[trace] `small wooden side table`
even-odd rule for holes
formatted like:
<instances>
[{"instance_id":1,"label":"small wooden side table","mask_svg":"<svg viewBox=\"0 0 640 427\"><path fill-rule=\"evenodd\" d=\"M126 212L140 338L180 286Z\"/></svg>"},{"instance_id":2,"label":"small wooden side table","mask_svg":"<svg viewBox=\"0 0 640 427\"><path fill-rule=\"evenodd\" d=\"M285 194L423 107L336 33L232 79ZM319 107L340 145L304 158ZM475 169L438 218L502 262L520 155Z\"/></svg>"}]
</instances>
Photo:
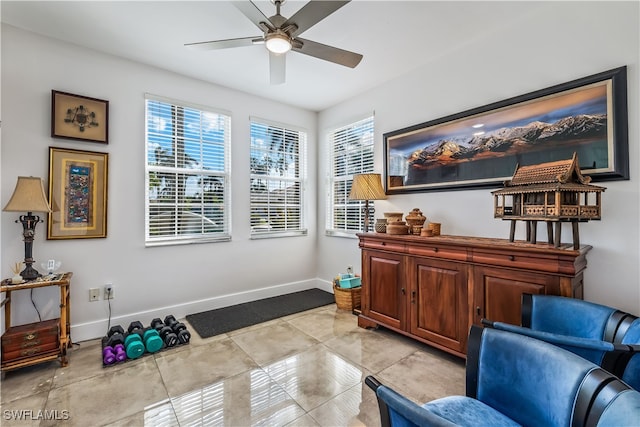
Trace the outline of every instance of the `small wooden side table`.
<instances>
[{"instance_id":1,"label":"small wooden side table","mask_svg":"<svg viewBox=\"0 0 640 427\"><path fill-rule=\"evenodd\" d=\"M19 284L12 284L10 279L2 281L0 285L0 293L5 293L5 299L0 303L0 307L4 306L6 327L3 336L12 331L11 320L11 296L13 292L18 291L51 286L58 286L60 291L60 318L55 320L59 321L58 336L59 345L57 350L48 350L9 360L2 360L0 367L2 372L32 365L60 358L60 363L63 367L68 365L67 350L71 345L70 330L70 280L73 274L72 272L55 274L51 277L47 276ZM51 321L44 321L33 324L36 326Z\"/></svg>"}]
</instances>

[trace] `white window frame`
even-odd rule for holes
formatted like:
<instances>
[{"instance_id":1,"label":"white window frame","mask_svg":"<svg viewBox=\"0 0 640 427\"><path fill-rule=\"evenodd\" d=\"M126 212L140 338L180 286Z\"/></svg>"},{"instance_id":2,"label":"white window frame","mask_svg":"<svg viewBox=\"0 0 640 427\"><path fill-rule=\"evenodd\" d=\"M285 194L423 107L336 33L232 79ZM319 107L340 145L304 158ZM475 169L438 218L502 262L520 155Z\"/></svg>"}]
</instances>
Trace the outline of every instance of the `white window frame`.
<instances>
[{"instance_id":1,"label":"white window frame","mask_svg":"<svg viewBox=\"0 0 640 427\"><path fill-rule=\"evenodd\" d=\"M146 247L185 244L227 241L231 240L231 192L230 165L231 113L209 107L149 94L145 94L145 243ZM171 137L173 145L173 153L177 153L176 146L181 140L190 145L190 149L195 151L194 157L198 160L193 161L187 166L180 166L174 154L169 155L169 161L175 160L173 165L150 164L151 158L155 158L154 150L160 145L154 139L167 138L167 134L155 133L151 129L155 122L162 122L162 119L152 115L149 104L157 102L168 105L173 109L186 109L189 114L199 116L199 125L196 129L200 137L185 137L184 132L179 135L174 129L184 129L184 122L178 125L172 124L174 131ZM215 203L208 203L203 199L197 203L192 199L177 200L177 195L175 202L154 203L156 199L153 194L151 183L153 175L156 180L159 173L169 175L175 174L196 175L197 179L194 185L205 194L205 176L211 182L221 183L222 200L218 199ZM152 214L154 208L166 208L176 221L170 235L152 236ZM207 123L217 126L220 122L223 135L221 140L203 132ZM201 161L205 157L223 165L216 170L203 166ZM188 228L180 230L186 224L175 218L184 218L176 214L189 213ZM202 213L207 210L216 210L215 221ZM212 147L219 147L222 151L222 156L211 156ZM207 115L213 117L212 122L206 122ZM190 220L192 215L198 217L195 221ZM169 221L161 226L171 226ZM190 211L195 206L195 212ZM212 225L216 230L211 230Z\"/></svg>"},{"instance_id":2,"label":"white window frame","mask_svg":"<svg viewBox=\"0 0 640 427\"><path fill-rule=\"evenodd\" d=\"M307 235L305 206L307 170L307 131L298 127L256 117L250 117L250 239L256 239ZM254 134L254 126L273 128L277 132L298 134L297 152L289 153L289 167L293 167L293 177L286 173L282 174L275 168L257 174L253 153L259 153L264 155L275 154L286 154L286 147L282 145L274 150L266 146L266 142ZM280 209L283 202L285 208L290 207L299 212L299 220L296 225L290 226L286 224L286 214L284 229L274 228L269 217L272 209ZM275 188L286 185L284 193L279 187L279 201L272 204L271 195L275 192L267 192L267 200L259 203L253 199L258 194L253 187L255 180L266 181L269 188L272 184ZM255 219L254 210L262 210L266 208L268 212L265 224L254 224ZM299 191L297 200L289 201L289 184L298 187ZM296 159L297 157L297 177L296 175ZM284 194L284 203L282 199L282 194ZM287 161L286 155L283 161Z\"/></svg>"},{"instance_id":3,"label":"white window frame","mask_svg":"<svg viewBox=\"0 0 640 427\"><path fill-rule=\"evenodd\" d=\"M329 236L348 237L353 237L362 230L365 201L353 200L348 199L354 174L374 172L374 114L370 114L365 117L343 126L330 130L327 137L329 147L328 190L327 198L326 227L325 234ZM338 162L341 158L346 160L339 166ZM349 136L344 135L350 131L356 133ZM344 221L338 220L342 216Z\"/></svg>"}]
</instances>

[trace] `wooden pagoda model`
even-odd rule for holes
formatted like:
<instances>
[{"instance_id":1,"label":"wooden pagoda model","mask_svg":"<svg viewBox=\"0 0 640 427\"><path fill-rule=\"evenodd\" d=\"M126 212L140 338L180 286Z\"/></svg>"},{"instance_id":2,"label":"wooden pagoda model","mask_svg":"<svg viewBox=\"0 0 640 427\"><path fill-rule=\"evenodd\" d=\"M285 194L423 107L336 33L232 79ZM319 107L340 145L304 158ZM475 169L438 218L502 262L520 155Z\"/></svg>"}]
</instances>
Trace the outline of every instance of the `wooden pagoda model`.
<instances>
[{"instance_id":1,"label":"wooden pagoda model","mask_svg":"<svg viewBox=\"0 0 640 427\"><path fill-rule=\"evenodd\" d=\"M545 221L547 225L548 243L560 247L562 222L571 222L573 234L573 246L576 251L580 247L578 227L578 223L601 219L601 194L606 188L590 184L591 178L580 173L577 154L574 152L572 159L527 166L518 166L511 180L506 181L503 189L493 191L494 199L494 217L511 221L510 241L514 241L516 220L526 221L527 240L531 243L536 243L536 231L537 221ZM555 238L553 227L555 222Z\"/></svg>"}]
</instances>

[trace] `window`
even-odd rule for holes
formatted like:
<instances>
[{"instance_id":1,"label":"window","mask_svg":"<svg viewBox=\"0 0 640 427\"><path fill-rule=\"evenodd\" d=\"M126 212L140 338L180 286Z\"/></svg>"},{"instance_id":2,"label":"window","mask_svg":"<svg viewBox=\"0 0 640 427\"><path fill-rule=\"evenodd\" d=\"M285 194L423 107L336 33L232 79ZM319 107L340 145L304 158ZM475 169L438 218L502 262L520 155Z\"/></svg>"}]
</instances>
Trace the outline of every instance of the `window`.
<instances>
[{"instance_id":1,"label":"window","mask_svg":"<svg viewBox=\"0 0 640 427\"><path fill-rule=\"evenodd\" d=\"M331 235L352 235L361 230L364 218L363 209L365 201L348 200L354 174L373 172L374 148L374 117L371 116L362 120L334 130L329 134L330 154L329 199L327 205L327 233Z\"/></svg>"},{"instance_id":2,"label":"window","mask_svg":"<svg viewBox=\"0 0 640 427\"><path fill-rule=\"evenodd\" d=\"M230 239L230 190L229 170L230 116L206 108L157 97L147 96L146 101L146 245L189 243Z\"/></svg>"},{"instance_id":3,"label":"window","mask_svg":"<svg viewBox=\"0 0 640 427\"><path fill-rule=\"evenodd\" d=\"M250 125L251 142L250 167L250 221L252 237L270 237L306 234L303 205L304 196L306 133L252 118Z\"/></svg>"}]
</instances>

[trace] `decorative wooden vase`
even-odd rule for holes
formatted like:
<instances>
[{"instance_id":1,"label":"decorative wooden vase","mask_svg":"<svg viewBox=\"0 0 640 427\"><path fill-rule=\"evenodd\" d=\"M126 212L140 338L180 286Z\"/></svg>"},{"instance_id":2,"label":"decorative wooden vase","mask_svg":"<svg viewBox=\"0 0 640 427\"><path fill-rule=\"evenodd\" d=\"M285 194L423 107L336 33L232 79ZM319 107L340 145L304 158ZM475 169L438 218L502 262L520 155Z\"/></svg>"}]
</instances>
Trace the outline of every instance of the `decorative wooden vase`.
<instances>
[{"instance_id":1,"label":"decorative wooden vase","mask_svg":"<svg viewBox=\"0 0 640 427\"><path fill-rule=\"evenodd\" d=\"M379 233L386 233L387 223L387 219L385 218L378 218L380 219L376 219L375 227L375 231Z\"/></svg>"},{"instance_id":2,"label":"decorative wooden vase","mask_svg":"<svg viewBox=\"0 0 640 427\"><path fill-rule=\"evenodd\" d=\"M420 235L422 227L426 220L426 218L418 208L415 208L405 217L406 221L410 228L410 233L417 235Z\"/></svg>"}]
</instances>

